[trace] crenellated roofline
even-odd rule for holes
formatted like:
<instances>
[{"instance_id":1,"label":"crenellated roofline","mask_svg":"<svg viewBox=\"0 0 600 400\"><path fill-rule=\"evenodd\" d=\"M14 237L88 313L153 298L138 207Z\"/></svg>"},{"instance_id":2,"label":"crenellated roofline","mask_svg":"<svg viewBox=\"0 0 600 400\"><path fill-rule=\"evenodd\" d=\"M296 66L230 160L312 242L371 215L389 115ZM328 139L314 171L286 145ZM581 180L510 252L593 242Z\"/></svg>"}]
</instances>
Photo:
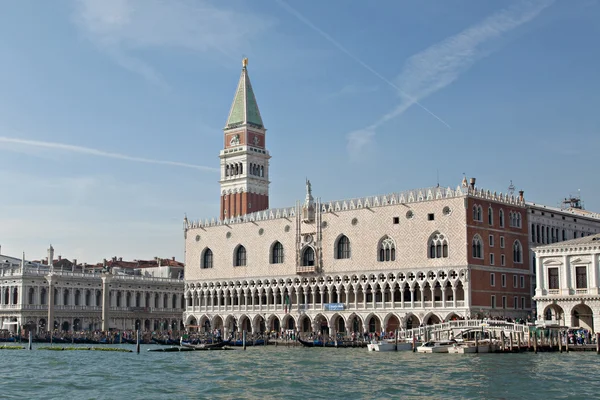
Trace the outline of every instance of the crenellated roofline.
<instances>
[{"instance_id":1,"label":"crenellated roofline","mask_svg":"<svg viewBox=\"0 0 600 400\"><path fill-rule=\"evenodd\" d=\"M323 213L327 213L368 208L382 207L403 204L417 203L437 200L447 198L453 198L469 196L481 199L519 207L525 207L525 201L519 197L477 188L472 188L457 186L456 189L439 187L432 187L380 195L326 202L319 202L317 210ZM291 207L264 210L229 219L220 220L215 218L195 221L185 221L185 230L235 224L248 223L256 221L295 217L299 212L299 205Z\"/></svg>"}]
</instances>

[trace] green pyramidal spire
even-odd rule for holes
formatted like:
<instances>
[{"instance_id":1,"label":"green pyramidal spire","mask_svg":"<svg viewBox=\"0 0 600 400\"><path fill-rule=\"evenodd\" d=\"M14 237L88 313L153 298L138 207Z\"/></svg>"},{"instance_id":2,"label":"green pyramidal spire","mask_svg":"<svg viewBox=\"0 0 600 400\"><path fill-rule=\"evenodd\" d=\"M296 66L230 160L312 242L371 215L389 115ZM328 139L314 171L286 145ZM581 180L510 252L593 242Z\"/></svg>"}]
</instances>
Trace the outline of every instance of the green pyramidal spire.
<instances>
[{"instance_id":1,"label":"green pyramidal spire","mask_svg":"<svg viewBox=\"0 0 600 400\"><path fill-rule=\"evenodd\" d=\"M244 58L242 71L234 99L225 128L232 128L243 125L248 124L264 128L263 123L249 77L247 71L247 58Z\"/></svg>"}]
</instances>

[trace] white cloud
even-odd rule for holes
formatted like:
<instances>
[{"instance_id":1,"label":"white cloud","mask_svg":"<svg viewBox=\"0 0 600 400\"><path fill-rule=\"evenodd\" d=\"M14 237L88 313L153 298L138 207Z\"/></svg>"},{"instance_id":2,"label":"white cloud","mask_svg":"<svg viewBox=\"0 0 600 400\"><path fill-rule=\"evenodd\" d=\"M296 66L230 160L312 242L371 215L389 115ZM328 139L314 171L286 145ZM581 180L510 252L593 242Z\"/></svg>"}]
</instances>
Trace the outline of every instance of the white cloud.
<instances>
[{"instance_id":1,"label":"white cloud","mask_svg":"<svg viewBox=\"0 0 600 400\"><path fill-rule=\"evenodd\" d=\"M490 42L508 32L534 19L546 8L552 4L554 0L541 0L539 1L528 1L498 12L459 33L448 38L410 57L406 62L402 71L395 81L400 90L401 103L397 107L380 118L366 129L352 132L347 135L348 145L348 151L353 155L358 155L363 147L369 143L374 138L376 129L388 121L400 115L419 101L451 84L463 73L479 60L491 54L493 50L489 46Z\"/></svg>"},{"instance_id":2,"label":"white cloud","mask_svg":"<svg viewBox=\"0 0 600 400\"><path fill-rule=\"evenodd\" d=\"M0 136L0 143L7 143L21 145L31 147L37 147L60 151L64 151L90 155L101 157L125 160L135 162L191 168L211 172L215 172L220 171L216 168L179 162L153 159L130 156L124 154L104 151L91 148L66 144L60 143L40 141L6 137Z\"/></svg>"},{"instance_id":3,"label":"white cloud","mask_svg":"<svg viewBox=\"0 0 600 400\"><path fill-rule=\"evenodd\" d=\"M135 55L136 51L154 48L177 48L206 53L217 53L237 62L239 57L248 46L249 41L272 26L274 22L272 18L258 15L246 10L225 9L219 2L219 8L207 1L199 0L174 0L170 1L152 0L77 0L74 18L77 25L86 36L114 59L119 65L142 76L152 82L164 86L168 86L163 77L147 62Z\"/></svg>"}]
</instances>

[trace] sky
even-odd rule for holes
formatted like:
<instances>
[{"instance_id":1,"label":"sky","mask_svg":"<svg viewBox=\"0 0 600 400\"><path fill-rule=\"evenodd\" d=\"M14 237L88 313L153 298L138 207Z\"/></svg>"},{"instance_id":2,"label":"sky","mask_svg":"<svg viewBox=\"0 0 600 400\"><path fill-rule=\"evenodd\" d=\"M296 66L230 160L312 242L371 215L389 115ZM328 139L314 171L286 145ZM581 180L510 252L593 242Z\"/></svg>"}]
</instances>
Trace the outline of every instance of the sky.
<instances>
[{"instance_id":1,"label":"sky","mask_svg":"<svg viewBox=\"0 0 600 400\"><path fill-rule=\"evenodd\" d=\"M242 57L249 57L248 71L267 132L267 147L270 152L270 205L274 208L292 206L304 197L305 179L311 179L314 196L329 201L435 186L456 187L464 175L477 178L478 187L505 193L511 181L527 200L556 207L565 196L580 192L587 210L600 211L600 188L598 176L600 72L600 1L535 0L486 2L477 0L379 0L375 2L336 0L189 1L131 0L3 1L0 7L0 177L5 194L0 197L0 242L2 254L38 259L44 257L50 243L61 256L91 263L115 256L129 259L184 257L183 218L200 219L219 217L219 152L223 146L224 127L239 78Z\"/></svg>"}]
</instances>

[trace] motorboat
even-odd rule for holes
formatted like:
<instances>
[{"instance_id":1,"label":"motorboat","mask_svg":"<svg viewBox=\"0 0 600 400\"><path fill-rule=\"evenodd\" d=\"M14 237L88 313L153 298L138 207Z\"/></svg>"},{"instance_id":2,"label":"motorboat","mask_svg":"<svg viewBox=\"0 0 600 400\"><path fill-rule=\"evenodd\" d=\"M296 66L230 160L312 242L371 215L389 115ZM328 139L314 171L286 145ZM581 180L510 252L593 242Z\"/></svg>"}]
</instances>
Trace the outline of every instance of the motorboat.
<instances>
[{"instance_id":1,"label":"motorboat","mask_svg":"<svg viewBox=\"0 0 600 400\"><path fill-rule=\"evenodd\" d=\"M417 352L422 353L448 353L448 349L458 343L454 340L448 340L446 341L430 341L423 344L417 348Z\"/></svg>"},{"instance_id":2,"label":"motorboat","mask_svg":"<svg viewBox=\"0 0 600 400\"><path fill-rule=\"evenodd\" d=\"M488 340L482 340L477 343L473 341L458 342L451 347L448 348L448 353L460 354L473 353L489 353L493 344Z\"/></svg>"},{"instance_id":3,"label":"motorboat","mask_svg":"<svg viewBox=\"0 0 600 400\"><path fill-rule=\"evenodd\" d=\"M373 341L367 345L368 351L376 351L380 352L391 351L405 351L412 350L412 342L404 342L404 341L396 343L394 340L385 340L383 341Z\"/></svg>"}]
</instances>

